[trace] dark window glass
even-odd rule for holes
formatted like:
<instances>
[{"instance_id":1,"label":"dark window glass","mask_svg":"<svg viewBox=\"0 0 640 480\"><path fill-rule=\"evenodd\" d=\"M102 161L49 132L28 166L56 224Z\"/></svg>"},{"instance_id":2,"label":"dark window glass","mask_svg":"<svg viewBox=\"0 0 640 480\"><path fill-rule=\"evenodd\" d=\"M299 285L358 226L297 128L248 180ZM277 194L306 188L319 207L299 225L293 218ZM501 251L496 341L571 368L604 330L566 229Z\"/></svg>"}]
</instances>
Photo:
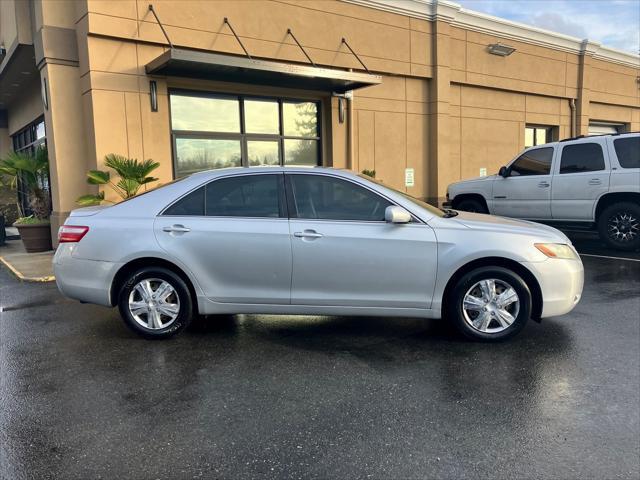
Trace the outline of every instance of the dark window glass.
<instances>
[{"instance_id":1,"label":"dark window glass","mask_svg":"<svg viewBox=\"0 0 640 480\"><path fill-rule=\"evenodd\" d=\"M614 140L614 147L621 167L626 168L640 168L640 136L624 138Z\"/></svg>"},{"instance_id":2,"label":"dark window glass","mask_svg":"<svg viewBox=\"0 0 640 480\"><path fill-rule=\"evenodd\" d=\"M584 143L565 146L562 151L560 170L560 174L587 172L605 170L605 165L602 147L596 143Z\"/></svg>"},{"instance_id":3,"label":"dark window glass","mask_svg":"<svg viewBox=\"0 0 640 480\"><path fill-rule=\"evenodd\" d=\"M279 196L279 182L281 182L281 175L244 175L242 176L225 178L209 183L206 188L206 216L261 217L281 217Z\"/></svg>"},{"instance_id":4,"label":"dark window glass","mask_svg":"<svg viewBox=\"0 0 640 480\"><path fill-rule=\"evenodd\" d=\"M205 191L204 187L201 187L190 193L166 209L163 214L169 216L204 216L204 209Z\"/></svg>"},{"instance_id":5,"label":"dark window glass","mask_svg":"<svg viewBox=\"0 0 640 480\"><path fill-rule=\"evenodd\" d=\"M384 221L386 207L392 205L389 201L370 191L351 182L331 177L315 175L290 175L293 196L298 218L367 221Z\"/></svg>"},{"instance_id":6,"label":"dark window glass","mask_svg":"<svg viewBox=\"0 0 640 480\"><path fill-rule=\"evenodd\" d=\"M510 167L510 176L548 175L550 171L553 154L553 148L542 148L525 151Z\"/></svg>"}]
</instances>

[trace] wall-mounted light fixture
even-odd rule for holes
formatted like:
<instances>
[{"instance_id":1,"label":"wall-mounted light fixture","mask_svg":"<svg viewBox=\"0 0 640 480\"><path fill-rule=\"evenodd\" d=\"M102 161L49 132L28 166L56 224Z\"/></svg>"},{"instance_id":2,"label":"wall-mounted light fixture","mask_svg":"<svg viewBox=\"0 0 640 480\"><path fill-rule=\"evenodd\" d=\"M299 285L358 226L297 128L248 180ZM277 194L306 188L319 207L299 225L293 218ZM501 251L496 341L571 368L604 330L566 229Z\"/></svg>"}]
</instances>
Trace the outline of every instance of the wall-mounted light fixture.
<instances>
[{"instance_id":1,"label":"wall-mounted light fixture","mask_svg":"<svg viewBox=\"0 0 640 480\"><path fill-rule=\"evenodd\" d=\"M340 124L344 123L346 119L347 100L353 99L353 91L348 91L343 94L333 92L333 96L338 98L338 119Z\"/></svg>"},{"instance_id":2,"label":"wall-mounted light fixture","mask_svg":"<svg viewBox=\"0 0 640 480\"><path fill-rule=\"evenodd\" d=\"M158 110L157 86L157 82L153 80L151 81L150 82L150 95L151 111L153 112L157 112Z\"/></svg>"},{"instance_id":3,"label":"wall-mounted light fixture","mask_svg":"<svg viewBox=\"0 0 640 480\"><path fill-rule=\"evenodd\" d=\"M41 88L41 96L44 108L47 110L49 105L48 102L48 94L47 81L46 77L42 77Z\"/></svg>"},{"instance_id":4,"label":"wall-mounted light fixture","mask_svg":"<svg viewBox=\"0 0 640 480\"><path fill-rule=\"evenodd\" d=\"M501 56L505 57L510 55L517 50L513 47L499 43L494 44L489 44L487 49L490 54Z\"/></svg>"}]
</instances>

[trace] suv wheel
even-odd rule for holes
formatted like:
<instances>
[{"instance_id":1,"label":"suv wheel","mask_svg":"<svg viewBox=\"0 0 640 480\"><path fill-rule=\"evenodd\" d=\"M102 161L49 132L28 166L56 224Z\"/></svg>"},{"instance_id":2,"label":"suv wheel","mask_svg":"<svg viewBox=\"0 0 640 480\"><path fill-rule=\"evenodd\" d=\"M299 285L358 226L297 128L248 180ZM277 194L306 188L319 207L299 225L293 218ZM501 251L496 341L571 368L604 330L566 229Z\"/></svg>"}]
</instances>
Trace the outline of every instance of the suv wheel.
<instances>
[{"instance_id":1,"label":"suv wheel","mask_svg":"<svg viewBox=\"0 0 640 480\"><path fill-rule=\"evenodd\" d=\"M475 213L484 213L482 214L488 213L487 209L483 203L479 200L471 198L467 199L464 199L457 203L455 209L458 210Z\"/></svg>"},{"instance_id":2,"label":"suv wheel","mask_svg":"<svg viewBox=\"0 0 640 480\"><path fill-rule=\"evenodd\" d=\"M448 299L447 309L454 324L459 331L470 339L488 342L499 341L512 337L521 331L530 317L532 300L530 290L522 278L510 270L500 267L482 267L465 274L455 285Z\"/></svg>"},{"instance_id":3,"label":"suv wheel","mask_svg":"<svg viewBox=\"0 0 640 480\"><path fill-rule=\"evenodd\" d=\"M188 326L192 319L193 313L193 307L191 295L185 282L175 273L167 269L159 267L147 267L134 272L127 280L121 288L119 296L119 307L120 313L127 326L137 333L147 338L167 338L176 334Z\"/></svg>"},{"instance_id":4,"label":"suv wheel","mask_svg":"<svg viewBox=\"0 0 640 480\"><path fill-rule=\"evenodd\" d=\"M640 206L631 202L620 202L605 208L598 218L598 229L601 239L610 247L621 250L630 251L640 248Z\"/></svg>"}]
</instances>

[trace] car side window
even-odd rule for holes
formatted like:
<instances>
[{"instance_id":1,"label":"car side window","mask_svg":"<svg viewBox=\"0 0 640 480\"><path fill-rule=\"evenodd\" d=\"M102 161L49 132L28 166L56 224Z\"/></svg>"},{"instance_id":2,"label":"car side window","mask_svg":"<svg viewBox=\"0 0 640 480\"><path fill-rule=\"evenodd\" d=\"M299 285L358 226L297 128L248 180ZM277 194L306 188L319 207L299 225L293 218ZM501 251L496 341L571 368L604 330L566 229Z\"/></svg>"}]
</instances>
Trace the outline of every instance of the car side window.
<instances>
[{"instance_id":1,"label":"car side window","mask_svg":"<svg viewBox=\"0 0 640 480\"><path fill-rule=\"evenodd\" d=\"M205 211L207 216L258 217L276 218L285 216L281 210L281 183L284 177L280 174L258 174L256 175L242 175L215 180L206 185Z\"/></svg>"},{"instance_id":2,"label":"car side window","mask_svg":"<svg viewBox=\"0 0 640 480\"><path fill-rule=\"evenodd\" d=\"M548 175L550 172L553 155L553 147L545 147L547 148L532 149L525 151L518 159L513 162L509 168L510 176L521 176L544 175Z\"/></svg>"},{"instance_id":3,"label":"car side window","mask_svg":"<svg viewBox=\"0 0 640 480\"><path fill-rule=\"evenodd\" d=\"M166 209L162 214L166 216L204 216L205 200L205 187L201 187L183 197Z\"/></svg>"},{"instance_id":4,"label":"car side window","mask_svg":"<svg viewBox=\"0 0 640 480\"><path fill-rule=\"evenodd\" d=\"M560 174L588 172L605 170L605 164L603 150L599 143L582 143L578 144L565 146L562 151L560 167Z\"/></svg>"},{"instance_id":5,"label":"car side window","mask_svg":"<svg viewBox=\"0 0 640 480\"><path fill-rule=\"evenodd\" d=\"M640 136L633 137L621 138L614 140L614 146L621 168L640 168Z\"/></svg>"},{"instance_id":6,"label":"car side window","mask_svg":"<svg viewBox=\"0 0 640 480\"><path fill-rule=\"evenodd\" d=\"M377 194L365 188L345 180L328 176L304 174L289 174L294 211L292 215L298 218L315 219L362 221L385 221L385 208L393 204Z\"/></svg>"}]
</instances>

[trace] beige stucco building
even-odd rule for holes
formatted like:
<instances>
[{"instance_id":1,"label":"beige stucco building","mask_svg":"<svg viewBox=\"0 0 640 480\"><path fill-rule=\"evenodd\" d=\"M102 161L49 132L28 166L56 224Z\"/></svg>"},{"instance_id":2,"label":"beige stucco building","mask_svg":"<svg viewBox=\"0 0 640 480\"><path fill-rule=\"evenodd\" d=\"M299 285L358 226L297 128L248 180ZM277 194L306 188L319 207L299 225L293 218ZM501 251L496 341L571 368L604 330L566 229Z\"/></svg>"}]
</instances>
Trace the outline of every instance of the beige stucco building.
<instances>
[{"instance_id":1,"label":"beige stucco building","mask_svg":"<svg viewBox=\"0 0 640 480\"><path fill-rule=\"evenodd\" d=\"M198 168L266 163L311 164L375 171L378 178L417 197L438 200L451 181L494 172L526 145L593 132L640 130L640 59L636 55L466 10L453 3L422 0L244 0L195 1L175 0L4 0L0 2L0 45L5 50L0 65L0 156L10 148L25 148L46 140L49 149L53 229L75 205L76 197L91 191L85 180L87 169L99 168L108 152L161 162L157 173L162 183Z\"/></svg>"}]
</instances>

